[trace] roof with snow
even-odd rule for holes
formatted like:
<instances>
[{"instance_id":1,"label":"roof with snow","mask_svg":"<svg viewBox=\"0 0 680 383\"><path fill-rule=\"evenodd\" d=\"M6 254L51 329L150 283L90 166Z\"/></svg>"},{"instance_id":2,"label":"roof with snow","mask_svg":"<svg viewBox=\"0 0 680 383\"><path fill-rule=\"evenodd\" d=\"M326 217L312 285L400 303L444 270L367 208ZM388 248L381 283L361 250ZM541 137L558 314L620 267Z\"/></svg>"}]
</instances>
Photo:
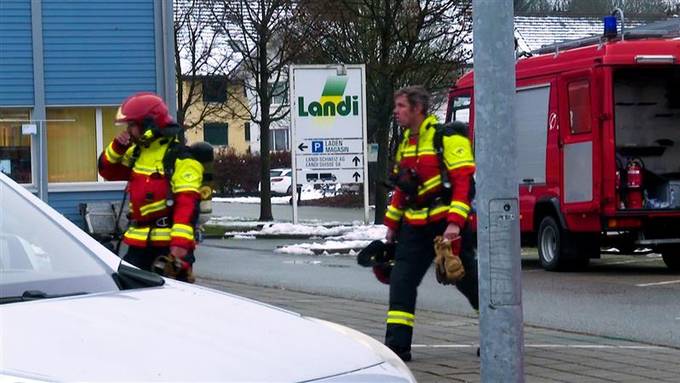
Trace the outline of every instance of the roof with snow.
<instances>
[{"instance_id":1,"label":"roof with snow","mask_svg":"<svg viewBox=\"0 0 680 383\"><path fill-rule=\"evenodd\" d=\"M603 22L602 17L583 17L561 16L515 16L514 20L515 32L515 36L518 40L519 49L525 52L529 52L537 50L543 47L563 42L601 35L603 34ZM639 27L658 20L659 19L625 19L625 26L626 30Z\"/></svg>"}]
</instances>

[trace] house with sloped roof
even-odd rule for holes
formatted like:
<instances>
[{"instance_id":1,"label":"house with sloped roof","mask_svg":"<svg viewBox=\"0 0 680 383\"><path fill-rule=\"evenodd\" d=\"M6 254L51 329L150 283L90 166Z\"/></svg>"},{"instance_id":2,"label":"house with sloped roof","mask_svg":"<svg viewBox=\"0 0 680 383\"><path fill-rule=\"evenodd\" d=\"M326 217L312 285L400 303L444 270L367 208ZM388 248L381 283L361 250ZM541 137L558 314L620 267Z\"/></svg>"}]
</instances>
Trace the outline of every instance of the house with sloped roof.
<instances>
[{"instance_id":1,"label":"house with sloped roof","mask_svg":"<svg viewBox=\"0 0 680 383\"><path fill-rule=\"evenodd\" d=\"M517 41L517 49L520 54L534 52L544 47L575 40L603 35L604 27L602 17L568 16L514 16L515 37ZM624 20L624 28L628 30L637 29L659 21L664 18L636 18Z\"/></svg>"}]
</instances>

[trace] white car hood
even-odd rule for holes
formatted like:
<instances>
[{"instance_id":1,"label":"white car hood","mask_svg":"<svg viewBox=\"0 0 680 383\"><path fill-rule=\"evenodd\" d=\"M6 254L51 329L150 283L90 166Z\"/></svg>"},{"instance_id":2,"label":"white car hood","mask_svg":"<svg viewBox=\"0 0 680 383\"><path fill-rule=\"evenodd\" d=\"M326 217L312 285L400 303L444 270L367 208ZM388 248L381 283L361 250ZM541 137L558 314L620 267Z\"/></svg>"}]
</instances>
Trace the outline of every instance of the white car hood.
<instances>
[{"instance_id":1,"label":"white car hood","mask_svg":"<svg viewBox=\"0 0 680 383\"><path fill-rule=\"evenodd\" d=\"M354 340L319 323L289 312L239 297L195 286L170 282L166 286L106 294L18 303L0 306L0 372L23 376L42 376L54 380L77 381L269 381L301 381L322 378L368 367L383 362L368 345Z\"/></svg>"}]
</instances>

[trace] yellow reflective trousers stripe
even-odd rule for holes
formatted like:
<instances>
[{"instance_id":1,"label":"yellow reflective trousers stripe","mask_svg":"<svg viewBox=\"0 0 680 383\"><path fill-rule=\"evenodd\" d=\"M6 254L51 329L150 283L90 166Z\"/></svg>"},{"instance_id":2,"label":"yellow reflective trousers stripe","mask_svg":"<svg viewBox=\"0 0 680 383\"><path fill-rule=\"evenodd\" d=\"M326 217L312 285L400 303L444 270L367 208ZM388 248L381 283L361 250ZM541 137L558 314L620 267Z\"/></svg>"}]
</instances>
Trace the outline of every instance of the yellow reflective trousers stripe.
<instances>
[{"instance_id":1,"label":"yellow reflective trousers stripe","mask_svg":"<svg viewBox=\"0 0 680 383\"><path fill-rule=\"evenodd\" d=\"M409 326L414 327L415 320L415 316L414 314L402 311L390 310L387 315L387 320L385 321L389 324L397 324Z\"/></svg>"}]
</instances>

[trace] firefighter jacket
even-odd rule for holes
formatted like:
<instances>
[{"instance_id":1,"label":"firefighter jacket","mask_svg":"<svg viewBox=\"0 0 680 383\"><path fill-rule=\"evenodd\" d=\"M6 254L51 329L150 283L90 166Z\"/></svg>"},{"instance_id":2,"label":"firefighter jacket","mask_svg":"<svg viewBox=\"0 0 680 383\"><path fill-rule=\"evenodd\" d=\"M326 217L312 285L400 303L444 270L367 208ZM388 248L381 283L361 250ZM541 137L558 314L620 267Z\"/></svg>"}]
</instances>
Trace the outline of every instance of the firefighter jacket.
<instances>
[{"instance_id":1,"label":"firefighter jacket","mask_svg":"<svg viewBox=\"0 0 680 383\"><path fill-rule=\"evenodd\" d=\"M404 133L404 138L397 150L393 172L395 176L405 169L413 169L417 175L418 183L416 192L410 197L400 188L396 187L387 210L384 222L390 228L396 230L402 222L417 226L440 221L445 219L463 228L471 210L471 202L475 164L470 139L460 134L444 134L442 138L442 159L451 185L450 192L443 185L439 158L436 152L435 139L437 120L435 116L428 116L421 125L417 134L412 134L408 128Z\"/></svg>"},{"instance_id":2,"label":"firefighter jacket","mask_svg":"<svg viewBox=\"0 0 680 383\"><path fill-rule=\"evenodd\" d=\"M199 212L200 195L199 190L202 183L203 165L194 159L177 157L175 161L174 171L170 179L166 178L163 163L172 139L168 138L160 138L136 150L136 145L124 146L115 140L104 150L99 159L99 172L106 180L128 181L128 188L130 215L130 226L124 234L123 241L130 246L143 247L150 245L154 247L176 246L192 250L195 246L194 228Z\"/></svg>"}]
</instances>

